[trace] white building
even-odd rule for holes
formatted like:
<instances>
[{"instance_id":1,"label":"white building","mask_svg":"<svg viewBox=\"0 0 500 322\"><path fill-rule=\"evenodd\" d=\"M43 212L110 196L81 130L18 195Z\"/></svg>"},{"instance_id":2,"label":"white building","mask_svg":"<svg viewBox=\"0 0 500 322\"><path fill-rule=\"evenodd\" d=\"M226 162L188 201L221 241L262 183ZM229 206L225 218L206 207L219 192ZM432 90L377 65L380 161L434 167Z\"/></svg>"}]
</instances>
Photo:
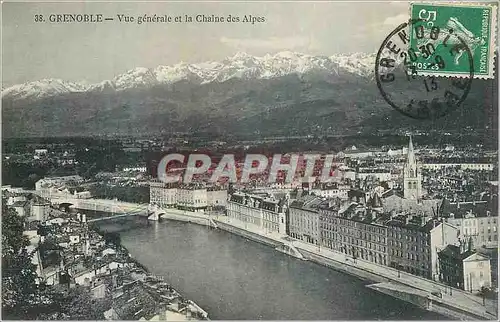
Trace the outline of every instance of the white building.
<instances>
[{"instance_id":1,"label":"white building","mask_svg":"<svg viewBox=\"0 0 500 322\"><path fill-rule=\"evenodd\" d=\"M441 251L439 253L440 275L440 281L453 287L457 287L470 292L479 292L484 287L490 288L492 283L490 258L484 255L471 250L470 246L465 250L466 243L463 243L459 246L453 245L449 245Z\"/></svg>"},{"instance_id":2,"label":"white building","mask_svg":"<svg viewBox=\"0 0 500 322\"><path fill-rule=\"evenodd\" d=\"M350 189L350 185L338 184L325 184L318 187L316 187L310 190L311 193L321 197L328 198L339 197L337 198L344 199L348 199L348 193Z\"/></svg>"},{"instance_id":3,"label":"white building","mask_svg":"<svg viewBox=\"0 0 500 322\"><path fill-rule=\"evenodd\" d=\"M208 200L207 189L203 187L190 186L190 187L177 188L177 208L182 209L193 211L198 211L206 209L208 205Z\"/></svg>"},{"instance_id":4,"label":"white building","mask_svg":"<svg viewBox=\"0 0 500 322\"><path fill-rule=\"evenodd\" d=\"M39 159L47 155L48 154L48 150L46 149L35 149L34 154L34 156L33 156L35 160Z\"/></svg>"},{"instance_id":5,"label":"white building","mask_svg":"<svg viewBox=\"0 0 500 322\"><path fill-rule=\"evenodd\" d=\"M150 203L155 204L163 208L168 208L175 207L177 203L177 184L166 183L159 181L152 181L150 184Z\"/></svg>"},{"instance_id":6,"label":"white building","mask_svg":"<svg viewBox=\"0 0 500 322\"><path fill-rule=\"evenodd\" d=\"M485 201L475 201L473 202L465 202L451 203L443 202L443 206L441 210L445 221L455 226L459 229L459 237L464 240L471 239L475 247L482 247L491 248L498 247L498 213L495 202Z\"/></svg>"},{"instance_id":7,"label":"white building","mask_svg":"<svg viewBox=\"0 0 500 322\"><path fill-rule=\"evenodd\" d=\"M198 211L207 209L211 209L215 207L225 207L227 200L227 189L217 186L189 185L185 186L179 185L176 183L166 183L158 181L152 181L150 184L150 203L158 206L162 208L169 208L176 207L180 209L184 209L194 211Z\"/></svg>"},{"instance_id":8,"label":"white building","mask_svg":"<svg viewBox=\"0 0 500 322\"><path fill-rule=\"evenodd\" d=\"M393 177L393 174L389 171L376 171L370 172L366 171L368 172L357 172L356 174L356 178L362 180L364 180L371 177L376 179L380 181L384 181L387 182L392 181Z\"/></svg>"},{"instance_id":9,"label":"white building","mask_svg":"<svg viewBox=\"0 0 500 322\"><path fill-rule=\"evenodd\" d=\"M270 233L276 232L286 236L286 220L287 202L286 198L279 200L268 196L254 195L238 192L231 195L227 205L227 216L240 222L252 224L260 228L263 232Z\"/></svg>"},{"instance_id":10,"label":"white building","mask_svg":"<svg viewBox=\"0 0 500 322\"><path fill-rule=\"evenodd\" d=\"M423 169L425 169L438 170L448 168L459 168L462 170L470 170L481 171L479 170L493 171L494 169L494 165L490 163L425 163L427 164L422 164L419 166Z\"/></svg>"},{"instance_id":11,"label":"white building","mask_svg":"<svg viewBox=\"0 0 500 322\"><path fill-rule=\"evenodd\" d=\"M31 214L29 218L27 219L30 221L39 221L44 222L47 218L48 214L50 210L50 203L39 202L38 203L34 203L31 207Z\"/></svg>"},{"instance_id":12,"label":"white building","mask_svg":"<svg viewBox=\"0 0 500 322\"><path fill-rule=\"evenodd\" d=\"M315 196L307 195L292 202L289 209L289 235L294 238L317 245L320 243L320 230L318 206L324 201L322 199Z\"/></svg>"}]
</instances>

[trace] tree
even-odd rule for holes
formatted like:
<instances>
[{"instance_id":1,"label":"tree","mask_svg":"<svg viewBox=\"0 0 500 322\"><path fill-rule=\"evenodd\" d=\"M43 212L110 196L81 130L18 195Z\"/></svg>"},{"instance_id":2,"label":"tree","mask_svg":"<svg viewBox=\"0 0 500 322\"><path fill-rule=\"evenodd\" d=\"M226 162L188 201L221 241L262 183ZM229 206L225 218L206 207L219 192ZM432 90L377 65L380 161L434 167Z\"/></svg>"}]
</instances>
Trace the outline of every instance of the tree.
<instances>
[{"instance_id":1,"label":"tree","mask_svg":"<svg viewBox=\"0 0 500 322\"><path fill-rule=\"evenodd\" d=\"M104 320L104 312L109 309L110 305L109 301L105 300L93 299L90 295L89 291L83 286L78 286L69 290L68 293L58 293L54 295L54 302L58 304L59 309L58 311L60 315L55 317L58 319L65 318L72 320Z\"/></svg>"},{"instance_id":2,"label":"tree","mask_svg":"<svg viewBox=\"0 0 500 322\"><path fill-rule=\"evenodd\" d=\"M26 318L31 306L35 301L37 294L36 277L35 265L32 264L32 258L33 254L26 249L29 244L27 237L23 235L24 219L17 214L15 210L8 208L3 198L2 203L2 307L4 315L20 318Z\"/></svg>"}]
</instances>

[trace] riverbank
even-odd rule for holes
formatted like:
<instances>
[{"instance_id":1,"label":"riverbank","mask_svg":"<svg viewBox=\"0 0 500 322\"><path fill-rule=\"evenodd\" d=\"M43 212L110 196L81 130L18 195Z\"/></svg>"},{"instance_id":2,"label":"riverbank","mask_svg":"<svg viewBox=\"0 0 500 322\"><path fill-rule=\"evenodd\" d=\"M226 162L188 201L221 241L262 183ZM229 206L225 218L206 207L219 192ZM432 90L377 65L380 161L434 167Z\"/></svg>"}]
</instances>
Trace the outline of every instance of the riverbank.
<instances>
[{"instance_id":1,"label":"riverbank","mask_svg":"<svg viewBox=\"0 0 500 322\"><path fill-rule=\"evenodd\" d=\"M296 250L306 259L324 266L332 268L374 283L391 282L397 285L405 286L408 292L396 292L378 287L371 287L376 290L428 310L456 319L471 319L496 320L496 308L491 301L482 306L482 300L477 296L453 288L453 295L448 294L450 288L442 284L403 272L399 272L394 269L358 259L355 262L344 254L310 244L274 233L267 233L252 224L239 222L225 216L210 216L198 213L183 212L182 214L164 214L163 218L177 221L190 222L202 225L221 229L259 243L265 244L276 249L282 244ZM443 294L441 298L430 294L437 291Z\"/></svg>"}]
</instances>

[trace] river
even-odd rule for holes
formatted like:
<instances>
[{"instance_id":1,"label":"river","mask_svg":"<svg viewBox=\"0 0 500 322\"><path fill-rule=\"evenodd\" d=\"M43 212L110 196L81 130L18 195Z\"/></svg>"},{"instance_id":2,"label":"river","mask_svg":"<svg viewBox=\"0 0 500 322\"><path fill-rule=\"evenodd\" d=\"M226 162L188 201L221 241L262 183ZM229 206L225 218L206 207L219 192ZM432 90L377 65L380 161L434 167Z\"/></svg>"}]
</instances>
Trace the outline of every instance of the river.
<instances>
[{"instance_id":1,"label":"river","mask_svg":"<svg viewBox=\"0 0 500 322\"><path fill-rule=\"evenodd\" d=\"M215 230L194 224L171 221L153 222L148 225L146 220L139 218L130 218L125 220L101 222L98 226L103 230L120 232L122 244L130 251L131 255L147 267L151 273L161 277L186 297L194 301L209 313L210 319L288 320L442 320L447 318L422 309L365 287L368 282L314 263L299 260L277 252L268 246L256 243L220 230Z\"/></svg>"}]
</instances>

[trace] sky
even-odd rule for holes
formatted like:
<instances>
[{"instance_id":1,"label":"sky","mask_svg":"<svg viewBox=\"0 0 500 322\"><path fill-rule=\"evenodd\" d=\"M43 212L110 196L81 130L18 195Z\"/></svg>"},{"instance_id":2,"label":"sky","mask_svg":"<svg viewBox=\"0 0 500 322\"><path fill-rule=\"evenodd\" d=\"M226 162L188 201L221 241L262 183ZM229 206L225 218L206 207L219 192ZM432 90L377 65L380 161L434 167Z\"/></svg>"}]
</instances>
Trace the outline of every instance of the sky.
<instances>
[{"instance_id":1,"label":"sky","mask_svg":"<svg viewBox=\"0 0 500 322\"><path fill-rule=\"evenodd\" d=\"M369 53L376 52L384 39L395 27L408 19L409 4L405 2L287 2L283 3L269 2L138 2L102 2L70 3L4 2L2 6L3 15L2 72L4 88L15 84L47 78L58 78L70 81L94 83L109 79L136 67L154 68L159 65L172 65L180 62L193 63L208 61L220 61L239 52L260 56L287 50L316 55L361 52ZM143 23L120 23L117 18L118 13L137 17L146 14L177 16L205 14L225 17L250 15L266 18L264 23ZM102 14L116 19L99 24L83 23L51 23L47 21L50 14L60 13L83 14ZM34 17L40 14L44 16L46 23L36 23Z\"/></svg>"}]
</instances>

